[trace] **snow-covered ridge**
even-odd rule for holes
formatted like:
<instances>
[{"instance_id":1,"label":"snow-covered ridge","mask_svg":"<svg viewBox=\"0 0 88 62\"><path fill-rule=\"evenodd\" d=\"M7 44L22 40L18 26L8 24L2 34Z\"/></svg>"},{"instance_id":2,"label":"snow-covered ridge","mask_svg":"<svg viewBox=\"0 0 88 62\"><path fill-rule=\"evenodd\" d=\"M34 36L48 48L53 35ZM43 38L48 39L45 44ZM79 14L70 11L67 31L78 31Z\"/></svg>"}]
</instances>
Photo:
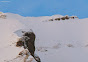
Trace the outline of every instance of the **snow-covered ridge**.
<instances>
[{"instance_id":1,"label":"snow-covered ridge","mask_svg":"<svg viewBox=\"0 0 88 62\"><path fill-rule=\"evenodd\" d=\"M17 19L21 18L24 19L22 18L29 19L31 21L38 20L42 21L47 20L53 18L53 19L59 17L64 17L62 15L58 15L46 16L34 17L24 17L17 14L9 13L5 13L8 17L9 18L14 18L14 16L16 20Z\"/></svg>"},{"instance_id":2,"label":"snow-covered ridge","mask_svg":"<svg viewBox=\"0 0 88 62\"><path fill-rule=\"evenodd\" d=\"M36 47L36 52L39 56L40 57L42 62L88 62L88 32L88 18L84 19L73 19L57 21L53 21L51 22L46 20L48 20L52 18L54 19L58 17L64 17L60 15L49 16L39 17L24 17L17 14L7 13L4 14L7 16L6 19L0 18L0 30L1 28L0 33L0 62L8 62L6 61L13 62L23 62L23 57L17 58L17 57L19 53L19 52L23 50L23 48L18 48L15 46L17 41L22 35L21 31L30 30L31 28L36 35L36 39L35 43ZM31 62L35 62L34 60Z\"/></svg>"}]
</instances>

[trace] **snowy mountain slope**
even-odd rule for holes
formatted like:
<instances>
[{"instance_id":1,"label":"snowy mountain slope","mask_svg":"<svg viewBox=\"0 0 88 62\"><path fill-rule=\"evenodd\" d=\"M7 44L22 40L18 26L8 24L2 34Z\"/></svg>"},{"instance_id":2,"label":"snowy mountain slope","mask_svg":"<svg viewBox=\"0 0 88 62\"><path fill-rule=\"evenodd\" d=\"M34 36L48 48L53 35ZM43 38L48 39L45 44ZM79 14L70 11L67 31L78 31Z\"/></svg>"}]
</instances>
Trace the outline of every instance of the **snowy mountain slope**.
<instances>
[{"instance_id":1,"label":"snowy mountain slope","mask_svg":"<svg viewBox=\"0 0 88 62\"><path fill-rule=\"evenodd\" d=\"M14 58L16 55L15 54L18 54L18 52L16 52L16 50L20 51L16 48L15 45L12 44L16 42L18 37L16 34L14 34L14 31L19 29L19 28L22 28L24 26L18 20L10 19L9 17L8 19L0 19L0 54L1 56L0 56L0 62L3 62L3 60L5 60L5 59ZM14 49L16 49L14 50ZM12 55L10 56L10 55ZM15 53L14 53L15 52ZM14 55L13 54L14 54Z\"/></svg>"},{"instance_id":2,"label":"snowy mountain slope","mask_svg":"<svg viewBox=\"0 0 88 62\"><path fill-rule=\"evenodd\" d=\"M16 14L6 13L7 17L6 19L0 19L0 30L1 28L0 35L1 33L0 38L0 61L3 62L9 61L10 62L22 62L23 57L15 59L13 58L16 58L19 53L19 52L23 50L23 48L19 48L15 46L16 43L18 38L22 35L21 31L23 30L27 30L25 31L32 29L36 35L36 39L35 43L36 47L36 54L40 57L42 62L86 62L88 61L87 56L88 58L88 26L87 28L88 24L88 20L87 18L85 19L71 19L67 20L53 21L47 21L52 18L63 17L60 15L49 16L41 17L23 17L19 15ZM34 62L36 61L31 61Z\"/></svg>"}]
</instances>

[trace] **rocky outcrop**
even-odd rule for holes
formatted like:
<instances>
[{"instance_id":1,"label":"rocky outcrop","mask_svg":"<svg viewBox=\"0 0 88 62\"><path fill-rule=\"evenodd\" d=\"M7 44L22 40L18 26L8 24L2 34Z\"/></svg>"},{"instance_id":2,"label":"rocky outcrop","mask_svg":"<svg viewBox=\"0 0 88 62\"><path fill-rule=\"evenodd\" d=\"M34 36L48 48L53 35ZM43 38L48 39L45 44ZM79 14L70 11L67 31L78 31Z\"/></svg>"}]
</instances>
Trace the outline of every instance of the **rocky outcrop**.
<instances>
[{"instance_id":1,"label":"rocky outcrop","mask_svg":"<svg viewBox=\"0 0 88 62\"><path fill-rule=\"evenodd\" d=\"M5 19L6 19L7 16L2 12L0 12L0 18Z\"/></svg>"},{"instance_id":2,"label":"rocky outcrop","mask_svg":"<svg viewBox=\"0 0 88 62\"><path fill-rule=\"evenodd\" d=\"M58 21L63 20L75 19L79 17L75 16L71 16L65 15L67 16L60 17L53 19L53 18L48 21L54 21L54 20Z\"/></svg>"},{"instance_id":3,"label":"rocky outcrop","mask_svg":"<svg viewBox=\"0 0 88 62\"><path fill-rule=\"evenodd\" d=\"M29 53L30 53L30 55L34 57L34 58L37 62L41 62L39 57L34 54L35 50L35 39L36 37L34 33L32 32L22 32L24 33L22 37L20 38L16 44L17 47L19 47L23 46L25 50L26 49L30 52L27 54L27 59L29 57ZM26 59L25 60L26 62Z\"/></svg>"}]
</instances>

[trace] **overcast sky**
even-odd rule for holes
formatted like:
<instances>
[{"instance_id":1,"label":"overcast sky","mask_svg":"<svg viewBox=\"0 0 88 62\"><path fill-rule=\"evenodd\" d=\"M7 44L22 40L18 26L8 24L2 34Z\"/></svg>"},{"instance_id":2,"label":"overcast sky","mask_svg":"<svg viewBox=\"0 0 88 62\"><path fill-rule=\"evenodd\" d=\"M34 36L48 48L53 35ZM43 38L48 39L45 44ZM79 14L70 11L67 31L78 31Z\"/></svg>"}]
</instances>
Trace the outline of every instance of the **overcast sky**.
<instances>
[{"instance_id":1,"label":"overcast sky","mask_svg":"<svg viewBox=\"0 0 88 62\"><path fill-rule=\"evenodd\" d=\"M88 0L0 0L0 11L7 13L5 12L7 12L19 14L23 16L36 16L34 17L41 16L49 16L57 14L64 15L69 15L70 16L75 15L79 17L80 18L88 18Z\"/></svg>"}]
</instances>

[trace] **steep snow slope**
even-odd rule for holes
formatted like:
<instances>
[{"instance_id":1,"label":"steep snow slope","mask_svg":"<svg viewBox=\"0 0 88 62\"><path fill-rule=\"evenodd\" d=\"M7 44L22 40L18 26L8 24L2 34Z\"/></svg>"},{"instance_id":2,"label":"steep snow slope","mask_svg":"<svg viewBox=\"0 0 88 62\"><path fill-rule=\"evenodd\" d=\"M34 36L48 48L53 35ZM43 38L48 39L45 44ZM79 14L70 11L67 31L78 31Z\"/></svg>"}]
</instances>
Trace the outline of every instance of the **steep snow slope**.
<instances>
[{"instance_id":1,"label":"steep snow slope","mask_svg":"<svg viewBox=\"0 0 88 62\"><path fill-rule=\"evenodd\" d=\"M17 40L18 37L15 33L14 35L14 31L19 30L17 29L23 28L23 25L17 20L10 18L6 18L8 19L0 19L0 62L4 62L2 61L5 60L11 59L17 56L18 52L20 52L18 48L16 48L14 44Z\"/></svg>"},{"instance_id":2,"label":"steep snow slope","mask_svg":"<svg viewBox=\"0 0 88 62\"><path fill-rule=\"evenodd\" d=\"M1 33L0 38L0 62L7 62L5 61L14 62L22 62L23 57L21 58L13 59L16 58L19 52L23 50L23 48L19 48L15 47L15 43L16 43L18 38L22 35L21 31L24 30L28 30L32 29L36 35L36 39L35 43L36 47L36 54L40 57L42 62L86 62L88 61L87 56L88 58L88 26L87 28L88 24L88 19L72 19L68 20L52 21L47 21L52 18L63 17L60 15L49 16L41 17L23 17L19 15L16 14L6 13L7 17L6 19L0 19L0 30L1 28L0 35ZM31 62L36 62L34 61L33 61Z\"/></svg>"}]
</instances>

